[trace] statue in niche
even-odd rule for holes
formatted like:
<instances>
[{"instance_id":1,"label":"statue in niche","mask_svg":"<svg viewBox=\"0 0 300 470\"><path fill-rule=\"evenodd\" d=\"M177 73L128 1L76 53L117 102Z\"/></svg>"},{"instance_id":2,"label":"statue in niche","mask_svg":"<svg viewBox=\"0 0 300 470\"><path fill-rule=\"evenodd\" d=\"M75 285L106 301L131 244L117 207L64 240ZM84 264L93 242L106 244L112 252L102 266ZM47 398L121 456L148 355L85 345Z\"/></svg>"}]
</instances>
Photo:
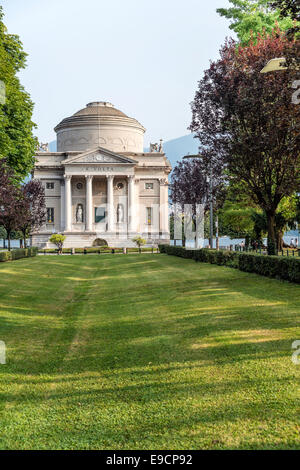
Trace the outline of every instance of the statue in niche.
<instances>
[{"instance_id":1,"label":"statue in niche","mask_svg":"<svg viewBox=\"0 0 300 470\"><path fill-rule=\"evenodd\" d=\"M120 223L124 221L124 211L123 204L118 204L117 209L117 223Z\"/></svg>"},{"instance_id":2,"label":"statue in niche","mask_svg":"<svg viewBox=\"0 0 300 470\"><path fill-rule=\"evenodd\" d=\"M82 204L78 204L77 206L76 215L76 223L83 223L83 208Z\"/></svg>"}]
</instances>

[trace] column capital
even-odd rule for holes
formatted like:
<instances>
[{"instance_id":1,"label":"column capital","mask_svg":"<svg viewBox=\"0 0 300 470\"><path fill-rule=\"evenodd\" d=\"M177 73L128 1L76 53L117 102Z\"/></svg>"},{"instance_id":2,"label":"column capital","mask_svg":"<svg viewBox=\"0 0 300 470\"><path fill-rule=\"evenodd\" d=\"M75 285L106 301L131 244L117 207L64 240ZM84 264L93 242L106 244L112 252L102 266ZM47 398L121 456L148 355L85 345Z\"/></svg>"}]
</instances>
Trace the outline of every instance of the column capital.
<instances>
[{"instance_id":1,"label":"column capital","mask_svg":"<svg viewBox=\"0 0 300 470\"><path fill-rule=\"evenodd\" d=\"M86 180L91 181L93 179L93 175L85 175Z\"/></svg>"},{"instance_id":2,"label":"column capital","mask_svg":"<svg viewBox=\"0 0 300 470\"><path fill-rule=\"evenodd\" d=\"M106 175L106 178L110 181L112 181L114 179L114 175Z\"/></svg>"},{"instance_id":3,"label":"column capital","mask_svg":"<svg viewBox=\"0 0 300 470\"><path fill-rule=\"evenodd\" d=\"M64 174L64 179L68 181L69 180L71 180L72 176L73 175L68 175Z\"/></svg>"},{"instance_id":4,"label":"column capital","mask_svg":"<svg viewBox=\"0 0 300 470\"><path fill-rule=\"evenodd\" d=\"M128 180L130 181L134 181L135 177L135 175L127 175Z\"/></svg>"}]
</instances>

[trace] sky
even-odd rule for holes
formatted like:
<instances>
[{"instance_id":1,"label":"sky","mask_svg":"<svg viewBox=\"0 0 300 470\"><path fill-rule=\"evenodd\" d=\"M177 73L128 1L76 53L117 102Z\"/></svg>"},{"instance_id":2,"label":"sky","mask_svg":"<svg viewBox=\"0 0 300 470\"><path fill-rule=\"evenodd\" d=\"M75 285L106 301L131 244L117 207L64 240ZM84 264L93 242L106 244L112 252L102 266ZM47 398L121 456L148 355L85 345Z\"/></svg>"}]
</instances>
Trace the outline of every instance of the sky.
<instances>
[{"instance_id":1,"label":"sky","mask_svg":"<svg viewBox=\"0 0 300 470\"><path fill-rule=\"evenodd\" d=\"M64 118L73 114L91 101L109 101L128 115L137 119L147 130L145 137L145 146L162 138L166 141L190 133L187 129L191 120L190 105L203 72L209 65L210 60L215 60L226 36L232 36L228 21L216 14L216 8L229 6L227 0L1 0L5 15L4 21L10 33L18 34L28 55L27 68L20 73L21 82L30 94L35 106L33 119L38 127L35 132L41 142L49 142L55 139L54 127Z\"/></svg>"}]
</instances>

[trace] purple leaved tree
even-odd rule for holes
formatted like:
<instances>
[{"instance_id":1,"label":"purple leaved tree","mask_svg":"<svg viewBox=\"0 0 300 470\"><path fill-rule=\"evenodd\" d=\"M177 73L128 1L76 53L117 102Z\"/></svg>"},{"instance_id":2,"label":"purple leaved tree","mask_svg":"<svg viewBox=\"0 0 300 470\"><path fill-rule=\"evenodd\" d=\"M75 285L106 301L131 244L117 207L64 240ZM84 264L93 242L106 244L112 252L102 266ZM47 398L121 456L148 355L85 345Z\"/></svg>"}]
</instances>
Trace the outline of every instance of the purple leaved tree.
<instances>
[{"instance_id":1,"label":"purple leaved tree","mask_svg":"<svg viewBox=\"0 0 300 470\"><path fill-rule=\"evenodd\" d=\"M1 159L0 162L0 223L5 229L7 234L8 244L8 249L10 252L11 246L11 233L19 229L18 225L20 209L22 205L22 196L21 192L19 188L13 184L14 173L7 165L5 159Z\"/></svg>"},{"instance_id":2,"label":"purple leaved tree","mask_svg":"<svg viewBox=\"0 0 300 470\"><path fill-rule=\"evenodd\" d=\"M45 191L40 181L36 180L32 180L27 183L21 186L22 200L21 198L22 203L20 208L20 212L18 218L18 229L22 232L24 241L24 246L26 249L26 240L32 231L38 230L41 226L45 224L46 220Z\"/></svg>"}]
</instances>

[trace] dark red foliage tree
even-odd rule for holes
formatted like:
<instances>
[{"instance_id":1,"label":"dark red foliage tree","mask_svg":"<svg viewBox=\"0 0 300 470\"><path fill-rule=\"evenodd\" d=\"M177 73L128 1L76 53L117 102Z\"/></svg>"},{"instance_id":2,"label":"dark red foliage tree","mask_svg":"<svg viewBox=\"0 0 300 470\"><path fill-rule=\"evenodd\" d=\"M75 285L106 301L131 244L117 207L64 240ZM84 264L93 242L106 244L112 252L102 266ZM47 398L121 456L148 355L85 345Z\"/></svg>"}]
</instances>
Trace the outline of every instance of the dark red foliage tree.
<instances>
[{"instance_id":1,"label":"dark red foliage tree","mask_svg":"<svg viewBox=\"0 0 300 470\"><path fill-rule=\"evenodd\" d=\"M171 188L171 199L173 204L179 204L182 209L185 204L193 205L192 206L193 215L196 213L196 204L203 204L206 211L208 208L210 189L210 179L212 176L212 189L215 202L221 193L223 176L215 164L214 168L207 164L207 160L202 160L202 155L205 155L205 150L202 150L201 154L201 158L189 159L178 162L172 172L170 190Z\"/></svg>"},{"instance_id":2,"label":"dark red foliage tree","mask_svg":"<svg viewBox=\"0 0 300 470\"><path fill-rule=\"evenodd\" d=\"M220 52L222 58L212 63L200 82L192 106L193 119L190 128L196 135L204 146L209 149L214 158L208 158L206 162L218 167L222 166L229 178L236 182L244 183L251 199L265 211L268 222L269 253L273 253L276 247L275 226L275 216L278 205L283 197L291 195L299 186L300 111L300 107L292 102L292 84L297 78L297 71L294 67L284 71L261 74L260 72L269 60L277 57L296 56L297 46L296 41L290 41L277 30L269 37L258 37L257 43L244 47L239 46L232 40L228 40Z\"/></svg>"},{"instance_id":3,"label":"dark red foliage tree","mask_svg":"<svg viewBox=\"0 0 300 470\"><path fill-rule=\"evenodd\" d=\"M19 217L20 211L22 204L22 197L21 192L19 188L13 184L14 174L12 170L7 166L6 162L3 158L0 162L0 225L4 227L6 231L7 235L8 243L8 250L12 249L11 248L11 236L12 232L18 230Z\"/></svg>"},{"instance_id":4,"label":"dark red foliage tree","mask_svg":"<svg viewBox=\"0 0 300 470\"><path fill-rule=\"evenodd\" d=\"M19 221L18 226L23 235L25 249L26 247L26 240L29 235L31 231L38 230L46 221L45 191L40 181L36 180L32 180L21 186L22 199L22 203L18 219Z\"/></svg>"}]
</instances>

